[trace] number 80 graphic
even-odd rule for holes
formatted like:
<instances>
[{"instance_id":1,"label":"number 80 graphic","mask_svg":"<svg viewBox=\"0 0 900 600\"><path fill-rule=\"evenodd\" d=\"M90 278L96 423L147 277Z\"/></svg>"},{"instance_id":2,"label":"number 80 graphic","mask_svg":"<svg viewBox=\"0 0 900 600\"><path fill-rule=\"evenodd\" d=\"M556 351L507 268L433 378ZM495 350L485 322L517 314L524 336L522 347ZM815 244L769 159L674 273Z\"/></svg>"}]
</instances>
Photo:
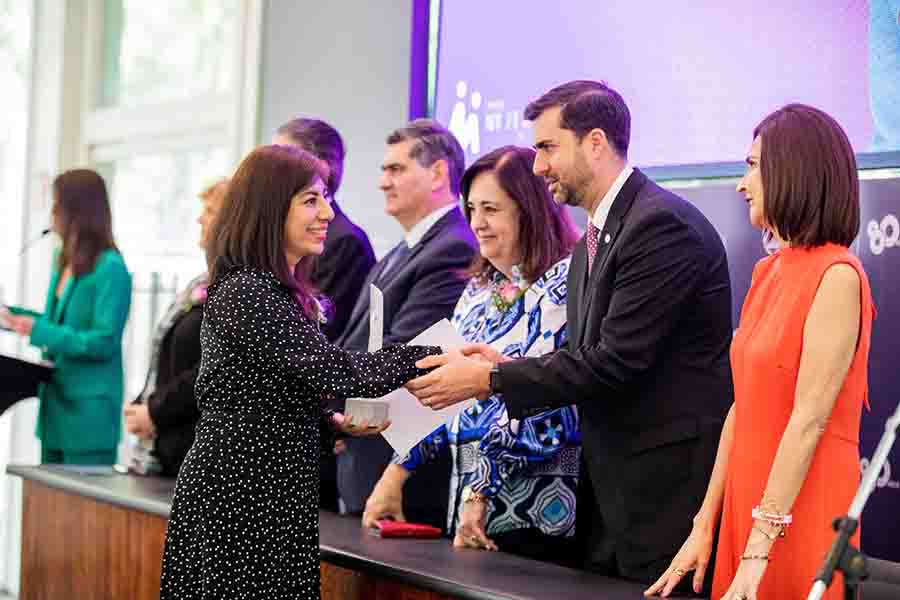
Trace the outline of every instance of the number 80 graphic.
<instances>
[{"instance_id":1,"label":"number 80 graphic","mask_svg":"<svg viewBox=\"0 0 900 600\"><path fill-rule=\"evenodd\" d=\"M873 220L869 222L867 229L870 242L870 248L873 254L880 255L887 248L891 248L900 245L900 220L894 215L888 214L880 222Z\"/></svg>"}]
</instances>

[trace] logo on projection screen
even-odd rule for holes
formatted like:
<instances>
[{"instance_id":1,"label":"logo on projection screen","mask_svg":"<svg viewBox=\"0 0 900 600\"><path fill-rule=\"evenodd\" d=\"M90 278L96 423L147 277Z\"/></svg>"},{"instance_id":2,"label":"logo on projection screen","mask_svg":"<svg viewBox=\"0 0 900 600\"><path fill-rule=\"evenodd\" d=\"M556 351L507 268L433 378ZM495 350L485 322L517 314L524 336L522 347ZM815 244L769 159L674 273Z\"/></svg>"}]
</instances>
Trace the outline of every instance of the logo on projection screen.
<instances>
[{"instance_id":1,"label":"logo on projection screen","mask_svg":"<svg viewBox=\"0 0 900 600\"><path fill-rule=\"evenodd\" d=\"M869 236L870 248L874 255L881 255L886 248L893 248L900 245L900 221L894 214L888 214L879 222L875 220L870 221L867 227L867 232Z\"/></svg>"},{"instance_id":2,"label":"logo on projection screen","mask_svg":"<svg viewBox=\"0 0 900 600\"><path fill-rule=\"evenodd\" d=\"M473 112L469 112L466 102L468 91L468 87L466 81L458 81L456 88L457 99L452 110L448 128L451 133L457 138L464 152L470 152L474 154L480 154L480 122L478 113L482 103L482 96L477 90L472 92L469 102Z\"/></svg>"}]
</instances>

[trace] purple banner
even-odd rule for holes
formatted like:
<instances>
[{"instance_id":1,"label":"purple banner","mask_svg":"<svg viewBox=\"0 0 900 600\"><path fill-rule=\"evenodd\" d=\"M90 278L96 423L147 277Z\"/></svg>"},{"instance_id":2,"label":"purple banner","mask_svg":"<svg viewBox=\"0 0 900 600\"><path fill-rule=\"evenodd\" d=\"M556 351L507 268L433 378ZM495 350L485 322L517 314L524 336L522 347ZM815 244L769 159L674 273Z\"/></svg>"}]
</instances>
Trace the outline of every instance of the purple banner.
<instances>
[{"instance_id":1,"label":"purple banner","mask_svg":"<svg viewBox=\"0 0 900 600\"><path fill-rule=\"evenodd\" d=\"M544 2L453 0L442 3L435 116L458 136L470 159L503 144L531 145L531 133L521 115L526 103L557 83L582 78L605 80L622 93L633 114L630 160L641 167L743 161L754 125L773 109L790 102L809 103L830 113L845 127L856 152L900 150L900 47L899 0L802 0L786 3L740 3L700 0L691 3L569 0L547 11Z\"/></svg>"},{"instance_id":2,"label":"purple banner","mask_svg":"<svg viewBox=\"0 0 900 600\"><path fill-rule=\"evenodd\" d=\"M900 401L900 305L897 301L900 296L900 186L899 179L878 181L864 181L861 186L862 214L862 229L854 249L863 262L871 283L874 299L878 313L873 328L869 375L871 412L864 413L861 436L861 450L865 467L884 431L885 422ZM870 499L862 521L863 550L871 555L900 562L900 445L895 445L889 459L878 480L877 488Z\"/></svg>"}]
</instances>

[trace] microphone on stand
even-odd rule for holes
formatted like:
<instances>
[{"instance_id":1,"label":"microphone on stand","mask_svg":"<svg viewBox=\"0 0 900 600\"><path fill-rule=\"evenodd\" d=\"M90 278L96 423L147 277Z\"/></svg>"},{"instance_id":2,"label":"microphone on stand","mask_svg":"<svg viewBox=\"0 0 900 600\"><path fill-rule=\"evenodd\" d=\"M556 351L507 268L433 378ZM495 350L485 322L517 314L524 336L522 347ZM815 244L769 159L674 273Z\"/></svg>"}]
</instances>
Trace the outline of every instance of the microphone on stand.
<instances>
[{"instance_id":1,"label":"microphone on stand","mask_svg":"<svg viewBox=\"0 0 900 600\"><path fill-rule=\"evenodd\" d=\"M51 232L51 228L44 228L39 234L28 241L23 245L18 254L18 256L22 256L31 246L42 239Z\"/></svg>"},{"instance_id":2,"label":"microphone on stand","mask_svg":"<svg viewBox=\"0 0 900 600\"><path fill-rule=\"evenodd\" d=\"M3 296L3 290L0 286L0 330L10 331L11 330L7 322L7 318L10 314L4 299ZM51 232L51 228L45 228L39 232L39 234L26 242L19 251L18 256L21 257L31 246Z\"/></svg>"}]
</instances>

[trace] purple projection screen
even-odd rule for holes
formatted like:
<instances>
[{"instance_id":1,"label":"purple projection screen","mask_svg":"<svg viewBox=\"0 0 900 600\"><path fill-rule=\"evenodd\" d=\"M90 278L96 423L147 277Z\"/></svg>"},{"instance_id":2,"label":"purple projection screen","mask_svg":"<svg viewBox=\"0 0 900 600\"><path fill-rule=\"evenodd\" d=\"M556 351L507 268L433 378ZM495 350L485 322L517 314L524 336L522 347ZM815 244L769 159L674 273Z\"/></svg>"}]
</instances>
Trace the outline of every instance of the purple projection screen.
<instances>
[{"instance_id":1,"label":"purple projection screen","mask_svg":"<svg viewBox=\"0 0 900 600\"><path fill-rule=\"evenodd\" d=\"M896 165L900 159L900 0L798 0L790 3L770 2L745 3L698 0L692 3L570 0L550 8L537 0L450 0L441 2L435 116L458 135L470 159L503 144L531 145L531 133L521 115L526 104L544 91L564 81L581 78L603 80L621 92L632 112L631 162L642 167L731 164L744 160L754 125L767 114L785 103L801 102L817 106L834 116L844 126L857 153L888 152ZM699 175L726 174L708 169Z\"/></svg>"}]
</instances>

